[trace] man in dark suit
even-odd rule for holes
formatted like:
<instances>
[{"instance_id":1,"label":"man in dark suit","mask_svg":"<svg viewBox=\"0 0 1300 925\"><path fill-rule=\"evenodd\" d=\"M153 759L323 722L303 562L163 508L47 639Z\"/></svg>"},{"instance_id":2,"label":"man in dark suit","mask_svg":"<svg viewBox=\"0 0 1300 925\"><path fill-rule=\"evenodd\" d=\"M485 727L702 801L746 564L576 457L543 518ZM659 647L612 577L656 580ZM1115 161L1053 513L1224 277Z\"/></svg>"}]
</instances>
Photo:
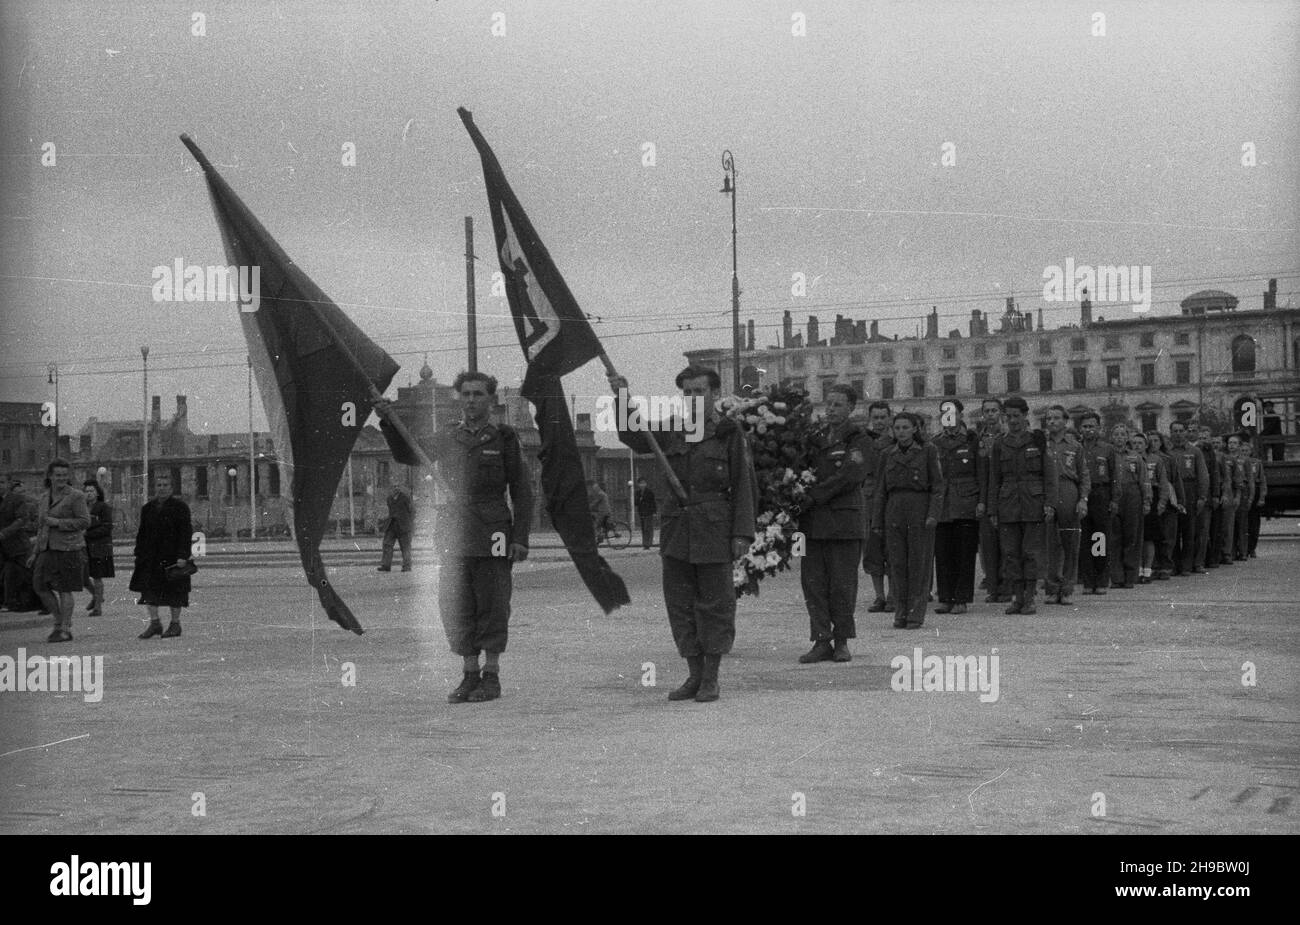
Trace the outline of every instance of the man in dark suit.
<instances>
[{"instance_id":1,"label":"man in dark suit","mask_svg":"<svg viewBox=\"0 0 1300 925\"><path fill-rule=\"evenodd\" d=\"M414 505L410 492L403 486L395 484L390 491L387 500L389 515L382 543L381 565L377 569L382 572L391 571L395 543L400 543L402 555L402 572L411 571L412 563L411 544L414 526Z\"/></svg>"},{"instance_id":2,"label":"man in dark suit","mask_svg":"<svg viewBox=\"0 0 1300 925\"><path fill-rule=\"evenodd\" d=\"M637 479L636 484L635 506L643 538L642 544L644 549L650 549L654 542L654 518L657 511L657 502L655 494L649 487L646 479L642 477Z\"/></svg>"}]
</instances>

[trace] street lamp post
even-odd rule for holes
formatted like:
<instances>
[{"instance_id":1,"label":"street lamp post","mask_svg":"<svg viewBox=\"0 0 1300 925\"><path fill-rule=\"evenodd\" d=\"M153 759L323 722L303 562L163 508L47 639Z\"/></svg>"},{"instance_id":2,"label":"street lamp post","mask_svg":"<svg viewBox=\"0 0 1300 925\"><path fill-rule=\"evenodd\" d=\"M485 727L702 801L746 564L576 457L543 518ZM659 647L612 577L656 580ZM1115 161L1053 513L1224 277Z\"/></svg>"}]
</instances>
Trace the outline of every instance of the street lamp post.
<instances>
[{"instance_id":1,"label":"street lamp post","mask_svg":"<svg viewBox=\"0 0 1300 925\"><path fill-rule=\"evenodd\" d=\"M59 418L60 414L59 387L59 380L57 363L53 362L48 365L48 383L54 385L55 396L53 420L54 424L54 445L51 459L59 456L60 433Z\"/></svg>"},{"instance_id":2,"label":"street lamp post","mask_svg":"<svg viewBox=\"0 0 1300 925\"><path fill-rule=\"evenodd\" d=\"M722 156L722 164L724 168L724 181L721 193L730 195L732 210L732 247L733 255L732 296L733 341L732 348L733 370L733 393L739 395L741 391L740 350L739 305L740 290L738 281L737 252L736 201L737 174L732 153L725 149Z\"/></svg>"},{"instance_id":3,"label":"street lamp post","mask_svg":"<svg viewBox=\"0 0 1300 925\"><path fill-rule=\"evenodd\" d=\"M148 497L149 434L150 420L150 412L147 379L147 361L149 350L148 346L142 346L141 350L143 362L143 383L142 387L143 399L142 454L142 474L141 493L142 505Z\"/></svg>"}]
</instances>

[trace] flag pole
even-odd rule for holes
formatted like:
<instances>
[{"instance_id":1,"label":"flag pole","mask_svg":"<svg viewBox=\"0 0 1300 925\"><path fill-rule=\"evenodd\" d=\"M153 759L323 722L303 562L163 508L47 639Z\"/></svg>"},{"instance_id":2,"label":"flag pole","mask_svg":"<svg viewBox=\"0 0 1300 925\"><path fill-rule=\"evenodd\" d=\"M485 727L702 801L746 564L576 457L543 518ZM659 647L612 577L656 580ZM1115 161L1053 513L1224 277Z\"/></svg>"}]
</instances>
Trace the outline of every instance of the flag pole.
<instances>
[{"instance_id":1,"label":"flag pole","mask_svg":"<svg viewBox=\"0 0 1300 925\"><path fill-rule=\"evenodd\" d=\"M655 457L659 463L671 489L679 502L685 504L688 499L685 491L679 480L669 464L662 448L651 432L648 438L648 442ZM609 357L602 349L598 355L606 370L607 378L612 378L618 375L617 371Z\"/></svg>"}]
</instances>

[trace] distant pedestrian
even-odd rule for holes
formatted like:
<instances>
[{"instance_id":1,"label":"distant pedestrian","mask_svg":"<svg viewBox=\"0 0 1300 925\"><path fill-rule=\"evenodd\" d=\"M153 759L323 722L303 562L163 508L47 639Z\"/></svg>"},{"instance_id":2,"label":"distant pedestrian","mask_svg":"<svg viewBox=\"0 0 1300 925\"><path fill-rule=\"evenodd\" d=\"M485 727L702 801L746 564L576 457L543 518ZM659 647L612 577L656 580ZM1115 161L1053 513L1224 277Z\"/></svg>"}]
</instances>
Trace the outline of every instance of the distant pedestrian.
<instances>
[{"instance_id":1,"label":"distant pedestrian","mask_svg":"<svg viewBox=\"0 0 1300 925\"><path fill-rule=\"evenodd\" d=\"M979 531L979 553L983 577L982 586L986 591L985 603L1009 603L1012 599L1012 590L1002 574L1001 552L996 524L996 498L986 498L985 509L980 518ZM990 454L994 441L1005 433L1002 402L994 397L985 397L982 402L980 414L980 423L977 429L982 477L986 481L990 463Z\"/></svg>"},{"instance_id":2,"label":"distant pedestrian","mask_svg":"<svg viewBox=\"0 0 1300 925\"><path fill-rule=\"evenodd\" d=\"M643 549L651 549L654 543L655 517L657 511L657 502L655 494L644 477L639 477L636 482L635 506L642 535L642 543Z\"/></svg>"},{"instance_id":3,"label":"distant pedestrian","mask_svg":"<svg viewBox=\"0 0 1300 925\"><path fill-rule=\"evenodd\" d=\"M880 454L893 442L892 429L892 412L887 402L876 400L869 404L866 436L869 440L869 450L866 461L868 474L863 484L864 534L862 566L870 578L874 593L873 603L867 607L867 612L887 612L893 609L892 588L887 590L886 581L888 570L884 533L873 529L873 520L877 487L876 476Z\"/></svg>"},{"instance_id":4,"label":"distant pedestrian","mask_svg":"<svg viewBox=\"0 0 1300 925\"><path fill-rule=\"evenodd\" d=\"M391 572L395 544L400 544L402 559L401 571L406 572L412 571L412 555L411 548L415 513L414 504L410 491L404 486L394 483L386 499L389 512L382 541L381 564L377 570L383 572Z\"/></svg>"},{"instance_id":5,"label":"distant pedestrian","mask_svg":"<svg viewBox=\"0 0 1300 925\"><path fill-rule=\"evenodd\" d=\"M1205 458L1209 483L1209 492L1206 506L1208 513L1203 512L1202 516L1209 524L1204 536L1199 535L1196 552L1198 565L1208 570L1218 568L1220 559L1219 540L1222 534L1222 513L1223 481L1228 468L1221 444L1215 440L1209 427L1200 426L1197 444Z\"/></svg>"},{"instance_id":6,"label":"distant pedestrian","mask_svg":"<svg viewBox=\"0 0 1300 925\"><path fill-rule=\"evenodd\" d=\"M1238 508L1242 504L1246 481L1246 465L1241 451L1242 439L1239 434L1231 434L1226 439L1225 465L1226 470L1221 490L1221 528L1217 540L1220 553L1220 562L1222 566L1232 565L1235 560L1235 552Z\"/></svg>"},{"instance_id":7,"label":"distant pedestrian","mask_svg":"<svg viewBox=\"0 0 1300 925\"><path fill-rule=\"evenodd\" d=\"M1175 569L1173 556L1178 536L1180 516L1186 512L1186 500L1183 481L1174 468L1174 461L1167 451L1170 447L1166 436L1154 430L1147 434L1149 452L1159 456L1171 486L1172 498L1160 517L1160 530L1157 537L1152 579L1157 580L1170 580Z\"/></svg>"},{"instance_id":8,"label":"distant pedestrian","mask_svg":"<svg viewBox=\"0 0 1300 925\"><path fill-rule=\"evenodd\" d=\"M0 550L3 554L4 586L4 608L15 613L37 610L40 605L32 586L32 573L28 563L32 550L32 541L36 534L38 511L36 501L26 493L22 481L10 478L9 488L0 504Z\"/></svg>"},{"instance_id":9,"label":"distant pedestrian","mask_svg":"<svg viewBox=\"0 0 1300 925\"><path fill-rule=\"evenodd\" d=\"M1083 459L1089 470L1090 488L1088 510L1081 523L1081 537L1078 573L1083 594L1105 594L1110 583L1109 567L1106 544L1097 545L1094 538L1110 536L1112 519L1119 513L1119 492L1118 482L1119 450L1108 442L1100 438L1101 422L1097 412L1088 410L1079 417L1078 424L1083 450Z\"/></svg>"},{"instance_id":10,"label":"distant pedestrian","mask_svg":"<svg viewBox=\"0 0 1300 925\"><path fill-rule=\"evenodd\" d=\"M1150 487L1152 500L1151 505L1147 508L1143 526L1142 556L1138 583L1147 584L1153 579L1153 567L1157 557L1157 548L1163 541L1162 517L1167 507L1173 502L1174 494L1163 457L1151 448L1151 442L1146 434L1139 431L1131 439L1131 445L1143 461L1146 471L1146 479Z\"/></svg>"},{"instance_id":11,"label":"distant pedestrian","mask_svg":"<svg viewBox=\"0 0 1300 925\"><path fill-rule=\"evenodd\" d=\"M1044 577L1044 603L1071 606L1078 571L1081 524L1088 511L1091 486L1089 467L1083 458L1083 447L1066 428L1068 416L1065 408L1059 404L1050 406L1046 414L1047 432L1046 448L1056 468L1058 501L1056 506L1055 527L1047 526L1044 530L1047 549L1047 571ZM1090 536L1088 542L1095 542Z\"/></svg>"},{"instance_id":12,"label":"distant pedestrian","mask_svg":"<svg viewBox=\"0 0 1300 925\"><path fill-rule=\"evenodd\" d=\"M91 522L85 534L87 564L86 589L91 592L92 597L87 607L90 616L101 616L104 597L104 579L115 577L112 534L113 526L113 510L107 502L102 488L95 479L86 479L83 488L89 510Z\"/></svg>"},{"instance_id":13,"label":"distant pedestrian","mask_svg":"<svg viewBox=\"0 0 1300 925\"><path fill-rule=\"evenodd\" d=\"M84 587L84 570L85 530L90 524L90 515L84 494L72 485L70 468L67 461L55 458L46 466L46 477L50 487L40 498L36 537L32 557L33 567L32 580L33 588L54 617L54 627L46 642L72 642L71 628L75 594Z\"/></svg>"},{"instance_id":14,"label":"distant pedestrian","mask_svg":"<svg viewBox=\"0 0 1300 925\"><path fill-rule=\"evenodd\" d=\"M1262 460L1254 456L1252 444L1246 443L1243 449L1254 476L1255 484L1254 499L1249 509L1248 519L1247 546L1247 557L1255 558L1260 533L1261 517L1266 504L1268 490L1265 467Z\"/></svg>"},{"instance_id":15,"label":"distant pedestrian","mask_svg":"<svg viewBox=\"0 0 1300 925\"><path fill-rule=\"evenodd\" d=\"M1266 457L1272 461L1283 461L1285 452L1285 439L1282 433L1282 418L1275 410L1275 403L1271 401L1264 401L1262 407L1262 417L1260 433L1262 446L1267 450Z\"/></svg>"},{"instance_id":16,"label":"distant pedestrian","mask_svg":"<svg viewBox=\"0 0 1300 925\"><path fill-rule=\"evenodd\" d=\"M1107 539L1110 554L1108 558L1112 586L1128 589L1134 588L1140 575L1143 546L1143 530L1146 516L1152 504L1152 491L1143 452L1137 449L1131 437L1126 437L1117 447L1119 454L1118 466L1119 512L1112 522L1112 530ZM1142 443L1144 452L1146 442L1144 437Z\"/></svg>"},{"instance_id":17,"label":"distant pedestrian","mask_svg":"<svg viewBox=\"0 0 1300 925\"><path fill-rule=\"evenodd\" d=\"M935 535L934 569L938 587L936 613L964 614L974 597L974 571L979 542L980 521L985 511L985 466L980 456L979 435L966 427L962 417L964 407L960 400L952 399L943 403L940 416L942 431L931 440L938 452L944 479L944 490Z\"/></svg>"},{"instance_id":18,"label":"distant pedestrian","mask_svg":"<svg viewBox=\"0 0 1300 925\"><path fill-rule=\"evenodd\" d=\"M608 495L594 478L588 478L587 483L588 505L598 540L609 532L612 506Z\"/></svg>"},{"instance_id":19,"label":"distant pedestrian","mask_svg":"<svg viewBox=\"0 0 1300 925\"><path fill-rule=\"evenodd\" d=\"M154 496L141 510L134 552L134 567L129 586L131 590L140 593L138 604L146 606L150 621L148 626L139 636L140 640L157 636L176 637L182 634L181 610L189 605L190 579L188 575L172 577L167 574L170 566L183 567L190 561L192 525L190 509L180 498L173 495L171 477L166 469L160 467L154 471ZM159 608L163 606L170 608L170 622L165 632L160 624Z\"/></svg>"},{"instance_id":20,"label":"distant pedestrian","mask_svg":"<svg viewBox=\"0 0 1300 925\"><path fill-rule=\"evenodd\" d=\"M1179 513L1177 541L1173 553L1174 575L1203 574L1205 570L1196 568L1195 557L1198 529L1208 530L1208 522L1202 523L1201 513L1205 509L1209 493L1209 474L1202 451L1188 439L1189 433L1185 421L1177 420L1170 424L1171 448L1167 451L1173 460L1173 477L1182 479L1185 511Z\"/></svg>"}]
</instances>

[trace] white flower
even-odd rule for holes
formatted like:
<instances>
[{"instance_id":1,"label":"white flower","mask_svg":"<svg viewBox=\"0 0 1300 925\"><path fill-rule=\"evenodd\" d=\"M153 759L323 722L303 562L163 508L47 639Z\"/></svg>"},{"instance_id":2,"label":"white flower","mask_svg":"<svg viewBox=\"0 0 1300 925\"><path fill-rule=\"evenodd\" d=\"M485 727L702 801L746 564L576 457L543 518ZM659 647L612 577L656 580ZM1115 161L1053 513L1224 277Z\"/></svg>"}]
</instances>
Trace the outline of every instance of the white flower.
<instances>
[{"instance_id":1,"label":"white flower","mask_svg":"<svg viewBox=\"0 0 1300 925\"><path fill-rule=\"evenodd\" d=\"M781 526L777 524L770 524L765 531L765 538L769 542L774 540L782 535L783 531Z\"/></svg>"},{"instance_id":2,"label":"white flower","mask_svg":"<svg viewBox=\"0 0 1300 925\"><path fill-rule=\"evenodd\" d=\"M756 432L761 435L766 433L768 428L766 423L760 422L756 425Z\"/></svg>"},{"instance_id":3,"label":"white flower","mask_svg":"<svg viewBox=\"0 0 1300 925\"><path fill-rule=\"evenodd\" d=\"M771 512L766 511L758 516L757 521L758 525L766 525L772 522L773 516Z\"/></svg>"},{"instance_id":4,"label":"white flower","mask_svg":"<svg viewBox=\"0 0 1300 925\"><path fill-rule=\"evenodd\" d=\"M786 418L783 416L774 416L774 423L780 425L784 425L786 422Z\"/></svg>"},{"instance_id":5,"label":"white flower","mask_svg":"<svg viewBox=\"0 0 1300 925\"><path fill-rule=\"evenodd\" d=\"M780 511L776 516L775 520L777 524L782 525L788 524L790 519L786 512Z\"/></svg>"},{"instance_id":6,"label":"white flower","mask_svg":"<svg viewBox=\"0 0 1300 925\"><path fill-rule=\"evenodd\" d=\"M738 587L747 584L748 580L748 576L746 570L742 567L737 567L733 569L733 585Z\"/></svg>"},{"instance_id":7,"label":"white flower","mask_svg":"<svg viewBox=\"0 0 1300 925\"><path fill-rule=\"evenodd\" d=\"M772 406L775 410L780 411L788 410L786 403L780 402L775 402Z\"/></svg>"},{"instance_id":8,"label":"white flower","mask_svg":"<svg viewBox=\"0 0 1300 925\"><path fill-rule=\"evenodd\" d=\"M767 553L766 561L767 567L774 567L780 564L781 558L780 554L775 551Z\"/></svg>"}]
</instances>

